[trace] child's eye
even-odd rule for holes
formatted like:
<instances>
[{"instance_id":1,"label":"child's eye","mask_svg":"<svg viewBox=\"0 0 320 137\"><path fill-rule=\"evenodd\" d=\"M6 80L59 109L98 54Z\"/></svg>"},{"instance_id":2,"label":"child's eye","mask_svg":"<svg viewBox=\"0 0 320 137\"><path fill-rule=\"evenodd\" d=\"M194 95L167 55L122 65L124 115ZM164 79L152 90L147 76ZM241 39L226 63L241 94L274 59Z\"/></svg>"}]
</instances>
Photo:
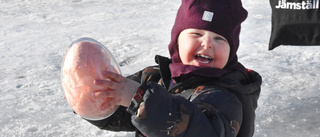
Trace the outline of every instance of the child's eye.
<instances>
[{"instance_id":1,"label":"child's eye","mask_svg":"<svg viewBox=\"0 0 320 137\"><path fill-rule=\"evenodd\" d=\"M218 37L213 38L216 40L222 40L226 41L226 39L222 37L216 36Z\"/></svg>"},{"instance_id":2,"label":"child's eye","mask_svg":"<svg viewBox=\"0 0 320 137\"><path fill-rule=\"evenodd\" d=\"M202 36L202 34L200 33L192 33L193 35L198 36Z\"/></svg>"}]
</instances>

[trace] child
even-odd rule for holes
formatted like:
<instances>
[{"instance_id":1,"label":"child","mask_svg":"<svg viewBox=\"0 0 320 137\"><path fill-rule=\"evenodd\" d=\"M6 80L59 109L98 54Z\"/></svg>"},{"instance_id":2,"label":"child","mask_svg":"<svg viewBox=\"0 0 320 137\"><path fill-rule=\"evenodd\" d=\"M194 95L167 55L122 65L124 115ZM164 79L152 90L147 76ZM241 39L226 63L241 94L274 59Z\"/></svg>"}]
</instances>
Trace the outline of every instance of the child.
<instances>
[{"instance_id":1,"label":"child","mask_svg":"<svg viewBox=\"0 0 320 137\"><path fill-rule=\"evenodd\" d=\"M199 136L204 137L221 136L236 137L246 137L253 136L254 130L255 110L257 106L257 101L260 93L261 79L260 75L252 70L248 70L238 62L236 53L239 45L240 24L247 18L247 11L243 8L240 0L182 0L182 4L178 11L175 23L172 30L171 42L169 48L171 59L160 56L156 56L157 66L148 67L141 71L133 75L126 78L111 72L103 72L103 75L110 80L95 80L94 84L106 87L101 90L96 91L93 95L95 97L108 97L115 98L101 108L102 110L109 109L113 109L114 106L121 105L113 115L103 120L96 121L86 120L102 129L117 131L136 131L136 136L140 136L157 137L155 136L194 137Z\"/></svg>"}]
</instances>

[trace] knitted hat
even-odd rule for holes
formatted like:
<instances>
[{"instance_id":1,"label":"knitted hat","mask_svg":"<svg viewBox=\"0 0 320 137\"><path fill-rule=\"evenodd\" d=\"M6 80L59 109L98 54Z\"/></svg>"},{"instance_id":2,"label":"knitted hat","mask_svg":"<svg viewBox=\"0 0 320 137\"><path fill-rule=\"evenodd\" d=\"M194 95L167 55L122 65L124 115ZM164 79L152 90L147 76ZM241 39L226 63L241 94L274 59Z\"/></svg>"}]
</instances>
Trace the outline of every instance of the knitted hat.
<instances>
[{"instance_id":1,"label":"knitted hat","mask_svg":"<svg viewBox=\"0 0 320 137\"><path fill-rule=\"evenodd\" d=\"M218 72L210 72L213 77L222 75L221 73L227 73L221 71L228 70L239 70L243 71L245 69L238 61L236 53L238 49L239 45L239 41L240 27L241 23L246 19L248 13L242 6L241 0L182 0L182 3L177 13L175 23L172 29L171 36L171 41L169 45L169 50L171 58L173 63L170 67L172 72L174 71L178 73L189 73L187 72L180 72L177 67L181 65L181 60L179 56L177 41L179 34L185 29L192 28L206 30L216 33L224 37L228 40L230 47L230 52L229 59L226 65L223 70L218 70ZM175 77L179 77L181 74L171 74ZM194 67L188 71L198 70L199 69ZM204 76L208 76L208 74L204 74ZM218 73L220 74L212 74L214 73ZM185 71L186 68L182 69Z\"/></svg>"}]
</instances>

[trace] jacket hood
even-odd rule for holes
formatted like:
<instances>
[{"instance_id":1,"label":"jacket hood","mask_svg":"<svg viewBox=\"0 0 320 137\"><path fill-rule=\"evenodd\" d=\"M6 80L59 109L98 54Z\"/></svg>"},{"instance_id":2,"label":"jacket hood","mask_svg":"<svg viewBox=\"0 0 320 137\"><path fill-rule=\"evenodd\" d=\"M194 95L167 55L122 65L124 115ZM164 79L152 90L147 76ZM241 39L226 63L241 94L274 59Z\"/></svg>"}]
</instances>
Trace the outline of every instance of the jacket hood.
<instances>
[{"instance_id":1,"label":"jacket hood","mask_svg":"<svg viewBox=\"0 0 320 137\"><path fill-rule=\"evenodd\" d=\"M241 94L251 94L257 91L260 91L262 82L262 79L260 75L256 72L252 70L248 70L248 77L247 77L242 73L238 71L232 72L220 78L221 81L218 81L214 83L222 87L229 89L234 92Z\"/></svg>"}]
</instances>

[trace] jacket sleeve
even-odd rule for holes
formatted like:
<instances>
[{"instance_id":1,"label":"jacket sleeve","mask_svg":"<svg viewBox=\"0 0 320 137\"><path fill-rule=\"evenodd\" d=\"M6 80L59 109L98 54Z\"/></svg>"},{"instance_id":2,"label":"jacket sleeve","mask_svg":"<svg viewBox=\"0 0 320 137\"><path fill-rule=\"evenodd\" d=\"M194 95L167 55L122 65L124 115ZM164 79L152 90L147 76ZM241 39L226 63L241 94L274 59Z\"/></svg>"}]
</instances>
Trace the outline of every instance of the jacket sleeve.
<instances>
[{"instance_id":1,"label":"jacket sleeve","mask_svg":"<svg viewBox=\"0 0 320 137\"><path fill-rule=\"evenodd\" d=\"M134 131L137 129L132 125L131 120L131 115L125 110L128 108L121 106L120 106L115 113L111 116L102 120L89 120L85 119L85 120L101 129L113 131Z\"/></svg>"},{"instance_id":2,"label":"jacket sleeve","mask_svg":"<svg viewBox=\"0 0 320 137\"><path fill-rule=\"evenodd\" d=\"M127 110L132 116L131 120L133 125L140 131L147 136L157 137L160 136L189 137L201 136L202 137L235 137L239 130L242 120L242 107L240 102L235 95L229 92L221 90L211 90L199 95L192 101L191 101L179 96L171 95L161 86L154 82L150 82L147 84L142 84L135 95L133 100Z\"/></svg>"}]
</instances>

